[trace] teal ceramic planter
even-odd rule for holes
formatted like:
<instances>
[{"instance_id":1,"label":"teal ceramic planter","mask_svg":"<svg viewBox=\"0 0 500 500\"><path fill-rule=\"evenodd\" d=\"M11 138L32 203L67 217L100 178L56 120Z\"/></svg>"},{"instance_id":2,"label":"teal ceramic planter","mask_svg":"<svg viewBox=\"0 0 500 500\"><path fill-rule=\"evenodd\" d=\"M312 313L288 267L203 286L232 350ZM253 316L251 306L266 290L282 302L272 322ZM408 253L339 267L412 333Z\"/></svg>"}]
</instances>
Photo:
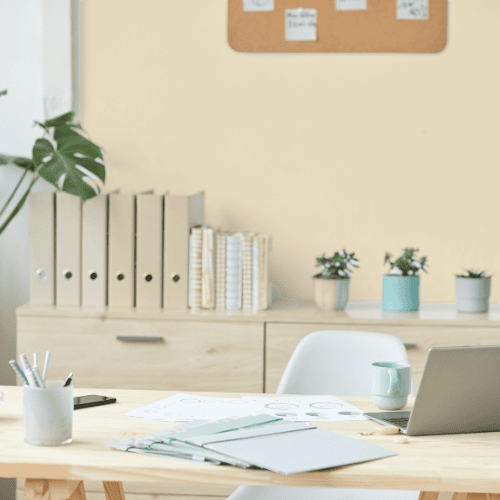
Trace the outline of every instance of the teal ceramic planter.
<instances>
[{"instance_id":1,"label":"teal ceramic planter","mask_svg":"<svg viewBox=\"0 0 500 500\"><path fill-rule=\"evenodd\" d=\"M418 310L419 306L419 276L409 276L385 275L383 278L383 310L388 311L397 311L397 312Z\"/></svg>"}]
</instances>

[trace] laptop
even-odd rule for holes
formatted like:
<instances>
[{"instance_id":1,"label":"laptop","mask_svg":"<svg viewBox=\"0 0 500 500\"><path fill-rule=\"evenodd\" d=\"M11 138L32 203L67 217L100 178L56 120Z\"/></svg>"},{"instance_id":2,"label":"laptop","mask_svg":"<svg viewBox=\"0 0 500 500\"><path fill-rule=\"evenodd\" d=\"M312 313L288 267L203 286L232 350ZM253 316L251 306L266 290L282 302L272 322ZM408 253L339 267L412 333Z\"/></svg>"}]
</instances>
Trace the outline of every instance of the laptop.
<instances>
[{"instance_id":1,"label":"laptop","mask_svg":"<svg viewBox=\"0 0 500 500\"><path fill-rule=\"evenodd\" d=\"M421 382L412 411L364 413L369 418L385 425L397 426L401 432L409 436L500 431L500 345L490 346L440 347L429 350Z\"/></svg>"}]
</instances>

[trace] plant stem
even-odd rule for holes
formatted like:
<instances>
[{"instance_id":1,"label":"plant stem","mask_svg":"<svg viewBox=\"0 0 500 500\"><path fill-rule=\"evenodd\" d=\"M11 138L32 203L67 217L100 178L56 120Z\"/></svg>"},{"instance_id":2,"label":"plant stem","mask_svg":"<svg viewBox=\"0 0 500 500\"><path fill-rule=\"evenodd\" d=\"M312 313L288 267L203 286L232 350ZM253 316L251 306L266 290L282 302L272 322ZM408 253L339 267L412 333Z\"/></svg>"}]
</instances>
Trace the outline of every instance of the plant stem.
<instances>
[{"instance_id":1,"label":"plant stem","mask_svg":"<svg viewBox=\"0 0 500 500\"><path fill-rule=\"evenodd\" d=\"M11 156L0 154L0 165L14 165L34 171L35 167L33 162L34 161L28 158Z\"/></svg>"},{"instance_id":2,"label":"plant stem","mask_svg":"<svg viewBox=\"0 0 500 500\"><path fill-rule=\"evenodd\" d=\"M26 176L28 172L28 170L24 170L24 171L13 191L0 211L0 218L5 211L7 207L15 195L15 194L19 188L22 182Z\"/></svg>"},{"instance_id":3,"label":"plant stem","mask_svg":"<svg viewBox=\"0 0 500 500\"><path fill-rule=\"evenodd\" d=\"M39 175L35 174L26 191L17 204L5 221L0 227L0 236L11 221L17 214L21 209L26 201L31 190L36 181L39 179Z\"/></svg>"}]
</instances>

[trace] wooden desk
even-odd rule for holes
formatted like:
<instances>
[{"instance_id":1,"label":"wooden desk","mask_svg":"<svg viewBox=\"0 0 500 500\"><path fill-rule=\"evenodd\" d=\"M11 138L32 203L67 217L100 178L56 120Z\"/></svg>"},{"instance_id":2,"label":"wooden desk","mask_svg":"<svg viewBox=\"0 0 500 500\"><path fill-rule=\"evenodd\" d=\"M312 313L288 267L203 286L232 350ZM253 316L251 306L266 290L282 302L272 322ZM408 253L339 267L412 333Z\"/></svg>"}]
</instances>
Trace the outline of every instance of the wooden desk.
<instances>
[{"instance_id":1,"label":"wooden desk","mask_svg":"<svg viewBox=\"0 0 500 500\"><path fill-rule=\"evenodd\" d=\"M82 480L103 480L107 500L124 500L122 481L169 483L182 482L269 485L278 486L311 486L355 488L409 489L422 491L421 500L451 499L449 492L459 492L453 500L500 500L500 433L473 434L456 436L442 436L410 437L405 444L396 443L393 436L379 435L360 437L395 451L397 456L350 466L335 470L286 476L262 470L245 470L227 466L215 466L116 451L105 447L109 441L147 433L169 426L167 422L156 422L123 416L123 413L175 394L163 391L100 390L103 394L117 396L118 404L75 411L73 426L73 443L64 447L40 447L27 445L23 439L22 404L22 387L0 387L5 394L4 402L0 407L0 477L27 477L25 492L28 498L44 500L86 499ZM335 423L322 423L321 427L355 437L358 432L377 429L379 425L369 420ZM375 410L368 398L350 397L346 400L366 411ZM75 396L89 393L89 389L75 389ZM221 396L226 393L208 393ZM481 494L472 496L468 492Z\"/></svg>"}]
</instances>

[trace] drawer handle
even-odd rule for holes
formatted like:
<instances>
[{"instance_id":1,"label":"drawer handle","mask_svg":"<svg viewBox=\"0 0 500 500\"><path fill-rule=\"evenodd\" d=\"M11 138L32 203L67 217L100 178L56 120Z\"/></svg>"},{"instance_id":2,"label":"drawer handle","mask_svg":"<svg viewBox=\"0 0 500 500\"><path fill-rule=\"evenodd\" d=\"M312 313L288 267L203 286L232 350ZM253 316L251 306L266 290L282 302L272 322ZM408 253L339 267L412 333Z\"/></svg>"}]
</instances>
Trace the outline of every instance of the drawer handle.
<instances>
[{"instance_id":1,"label":"drawer handle","mask_svg":"<svg viewBox=\"0 0 500 500\"><path fill-rule=\"evenodd\" d=\"M159 336L118 336L117 335L116 340L123 342L136 343L159 343L164 342L164 338Z\"/></svg>"},{"instance_id":2,"label":"drawer handle","mask_svg":"<svg viewBox=\"0 0 500 500\"><path fill-rule=\"evenodd\" d=\"M408 350L416 349L418 347L416 343L404 343L405 348Z\"/></svg>"}]
</instances>

